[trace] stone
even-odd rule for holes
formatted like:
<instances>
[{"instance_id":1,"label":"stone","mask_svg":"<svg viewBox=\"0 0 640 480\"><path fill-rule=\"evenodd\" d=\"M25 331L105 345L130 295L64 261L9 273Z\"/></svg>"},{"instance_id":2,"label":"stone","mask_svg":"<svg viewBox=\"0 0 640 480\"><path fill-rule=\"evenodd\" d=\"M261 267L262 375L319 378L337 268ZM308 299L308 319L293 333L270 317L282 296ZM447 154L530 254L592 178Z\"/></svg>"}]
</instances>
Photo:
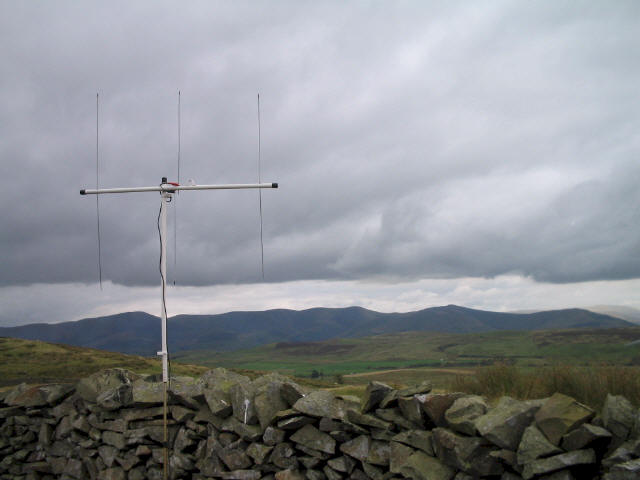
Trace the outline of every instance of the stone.
<instances>
[{"instance_id":1,"label":"stone","mask_svg":"<svg viewBox=\"0 0 640 480\"><path fill-rule=\"evenodd\" d=\"M38 443L45 446L50 445L53 438L53 431L52 426L44 422L41 426L38 437Z\"/></svg>"},{"instance_id":2,"label":"stone","mask_svg":"<svg viewBox=\"0 0 640 480\"><path fill-rule=\"evenodd\" d=\"M77 393L84 401L95 403L98 397L102 392L116 388L124 384L130 384L142 377L128 370L117 368L112 369L106 369L79 380L75 387Z\"/></svg>"},{"instance_id":3,"label":"stone","mask_svg":"<svg viewBox=\"0 0 640 480\"><path fill-rule=\"evenodd\" d=\"M118 449L110 445L101 445L98 449L98 454L106 466L109 467L113 466L116 459L116 455L118 455Z\"/></svg>"},{"instance_id":4,"label":"stone","mask_svg":"<svg viewBox=\"0 0 640 480\"><path fill-rule=\"evenodd\" d=\"M83 480L85 477L85 469L83 463L79 460L74 458L70 458L67 462L63 471L63 475L64 474L76 479Z\"/></svg>"},{"instance_id":5,"label":"stone","mask_svg":"<svg viewBox=\"0 0 640 480\"><path fill-rule=\"evenodd\" d=\"M604 427L612 433L616 437L623 441L628 439L631 431L634 427L635 421L635 410L630 402L622 396L608 394L605 401L601 414Z\"/></svg>"},{"instance_id":6,"label":"stone","mask_svg":"<svg viewBox=\"0 0 640 480\"><path fill-rule=\"evenodd\" d=\"M409 397L397 397L397 404L402 416L414 425L423 428L424 426L423 414L420 402L413 396Z\"/></svg>"},{"instance_id":7,"label":"stone","mask_svg":"<svg viewBox=\"0 0 640 480\"><path fill-rule=\"evenodd\" d=\"M294 382L288 381L283 383L280 390L281 397L285 400L289 407L291 407L301 398L305 396L305 390Z\"/></svg>"},{"instance_id":8,"label":"stone","mask_svg":"<svg viewBox=\"0 0 640 480\"><path fill-rule=\"evenodd\" d=\"M425 452L427 455L434 456L434 453L432 441L432 434L430 431L420 430L408 430L395 435L392 439L393 441L402 443Z\"/></svg>"},{"instance_id":9,"label":"stone","mask_svg":"<svg viewBox=\"0 0 640 480\"><path fill-rule=\"evenodd\" d=\"M602 478L605 480L637 480L640 476L640 458L631 460L621 463L615 465L611 467L610 471Z\"/></svg>"},{"instance_id":10,"label":"stone","mask_svg":"<svg viewBox=\"0 0 640 480\"><path fill-rule=\"evenodd\" d=\"M258 424L258 419L254 401L255 393L255 387L250 383L240 383L232 386L229 391L233 411L233 415L236 419L245 424Z\"/></svg>"},{"instance_id":11,"label":"stone","mask_svg":"<svg viewBox=\"0 0 640 480\"><path fill-rule=\"evenodd\" d=\"M500 480L522 480L522 477L512 472L508 472L506 471L500 478Z\"/></svg>"},{"instance_id":12,"label":"stone","mask_svg":"<svg viewBox=\"0 0 640 480\"><path fill-rule=\"evenodd\" d=\"M319 451L331 454L335 453L336 442L331 436L319 430L311 424L308 424L293 434L290 439L295 442Z\"/></svg>"},{"instance_id":13,"label":"stone","mask_svg":"<svg viewBox=\"0 0 640 480\"><path fill-rule=\"evenodd\" d=\"M360 435L352 440L341 444L339 448L340 451L347 454L354 458L363 462L365 461L368 455L371 442L370 437L364 435Z\"/></svg>"},{"instance_id":14,"label":"stone","mask_svg":"<svg viewBox=\"0 0 640 480\"><path fill-rule=\"evenodd\" d=\"M318 390L310 393L296 401L292 408L303 414L315 417L326 417L332 419L339 419L341 420L346 418L346 412L349 407L354 408L356 406L335 397L331 392L324 390Z\"/></svg>"},{"instance_id":15,"label":"stone","mask_svg":"<svg viewBox=\"0 0 640 480\"><path fill-rule=\"evenodd\" d=\"M140 378L131 383L132 397L132 403L141 406L150 406L164 403L164 384L160 381L155 381L155 377L148 377L146 378Z\"/></svg>"},{"instance_id":16,"label":"stone","mask_svg":"<svg viewBox=\"0 0 640 480\"><path fill-rule=\"evenodd\" d=\"M170 412L171 416L175 421L180 422L185 422L194 418L196 413L196 412L188 408L186 408L180 405L170 405Z\"/></svg>"},{"instance_id":17,"label":"stone","mask_svg":"<svg viewBox=\"0 0 640 480\"><path fill-rule=\"evenodd\" d=\"M503 449L498 450L490 451L489 455L493 458L498 460L505 465L507 465L514 469L519 469L517 461L517 456L516 452L509 450Z\"/></svg>"},{"instance_id":18,"label":"stone","mask_svg":"<svg viewBox=\"0 0 640 480\"><path fill-rule=\"evenodd\" d=\"M10 406L16 406L33 408L56 404L67 396L73 391L73 387L69 385L53 384L28 387L26 384L22 384L5 396L5 403Z\"/></svg>"},{"instance_id":19,"label":"stone","mask_svg":"<svg viewBox=\"0 0 640 480\"><path fill-rule=\"evenodd\" d=\"M427 394L416 396L417 401L420 403L421 407L429 419L438 427L446 427L447 423L445 419L445 413L453 404L458 399L466 394L460 393L456 393L436 394L431 393Z\"/></svg>"},{"instance_id":20,"label":"stone","mask_svg":"<svg viewBox=\"0 0 640 480\"><path fill-rule=\"evenodd\" d=\"M216 452L218 456L227 467L230 470L238 470L247 469L252 466L253 463L246 453L240 449L226 447L221 449Z\"/></svg>"},{"instance_id":21,"label":"stone","mask_svg":"<svg viewBox=\"0 0 640 480\"><path fill-rule=\"evenodd\" d=\"M429 393L432 389L432 384L430 380L426 380L418 384L412 385L402 389L398 390L397 393L398 397L407 397L416 395L420 395Z\"/></svg>"},{"instance_id":22,"label":"stone","mask_svg":"<svg viewBox=\"0 0 640 480\"><path fill-rule=\"evenodd\" d=\"M361 408L361 413L367 413L376 409L387 394L393 390L391 387L381 382L373 381L368 384L365 390Z\"/></svg>"},{"instance_id":23,"label":"stone","mask_svg":"<svg viewBox=\"0 0 640 480\"><path fill-rule=\"evenodd\" d=\"M489 455L494 448L486 439L479 437L468 437L459 435L447 429L441 428L437 428L432 431L433 436L434 450L438 458L445 464L463 471L468 474L476 476L490 476L501 475L504 470L502 463Z\"/></svg>"},{"instance_id":24,"label":"stone","mask_svg":"<svg viewBox=\"0 0 640 480\"><path fill-rule=\"evenodd\" d=\"M228 417L232 414L233 410L229 393L219 389L207 389L203 391L203 393L206 402L212 414L224 418Z\"/></svg>"},{"instance_id":25,"label":"stone","mask_svg":"<svg viewBox=\"0 0 640 480\"><path fill-rule=\"evenodd\" d=\"M392 407L394 408L381 409L377 409L374 414L379 418L392 423L399 429L407 429L405 430L413 429L417 426L402 416L398 407Z\"/></svg>"},{"instance_id":26,"label":"stone","mask_svg":"<svg viewBox=\"0 0 640 480\"><path fill-rule=\"evenodd\" d=\"M254 397L255 408L259 423L263 430L272 423L279 411L289 408L289 405L281 396L282 383L270 382L258 390Z\"/></svg>"},{"instance_id":27,"label":"stone","mask_svg":"<svg viewBox=\"0 0 640 480\"><path fill-rule=\"evenodd\" d=\"M366 460L366 462L374 465L385 466L389 465L390 457L390 446L389 442L380 441L372 440L370 446L368 454Z\"/></svg>"},{"instance_id":28,"label":"stone","mask_svg":"<svg viewBox=\"0 0 640 480\"><path fill-rule=\"evenodd\" d=\"M525 430L517 450L517 462L519 465L523 465L539 458L546 457L562 453L561 449L549 442L542 432L534 425L530 425Z\"/></svg>"},{"instance_id":29,"label":"stone","mask_svg":"<svg viewBox=\"0 0 640 480\"><path fill-rule=\"evenodd\" d=\"M474 395L470 395L456 399L445 413L445 419L450 428L461 433L469 435L475 435L476 431L475 420L486 413L488 408L486 402L482 397Z\"/></svg>"},{"instance_id":30,"label":"stone","mask_svg":"<svg viewBox=\"0 0 640 480\"><path fill-rule=\"evenodd\" d=\"M640 457L640 440L636 440L634 441L629 441L625 442L619 446L612 452L608 456L603 459L602 464L606 467L610 467L616 464L625 462L635 458Z\"/></svg>"},{"instance_id":31,"label":"stone","mask_svg":"<svg viewBox=\"0 0 640 480\"><path fill-rule=\"evenodd\" d=\"M346 456L342 456L328 460L327 464L334 470L348 474L351 474L356 465L356 461L351 458L352 457Z\"/></svg>"},{"instance_id":32,"label":"stone","mask_svg":"<svg viewBox=\"0 0 640 480\"><path fill-rule=\"evenodd\" d=\"M328 480L339 480L343 479L343 476L339 473L337 472L327 465L323 469L323 471Z\"/></svg>"},{"instance_id":33,"label":"stone","mask_svg":"<svg viewBox=\"0 0 640 480\"><path fill-rule=\"evenodd\" d=\"M535 460L525 465L522 474L523 480L529 480L537 476L550 473L570 467L581 465L587 465L594 464L596 460L595 452L591 449L586 450L579 450L565 453L542 459Z\"/></svg>"},{"instance_id":34,"label":"stone","mask_svg":"<svg viewBox=\"0 0 640 480\"><path fill-rule=\"evenodd\" d=\"M315 423L316 419L309 417L305 415L291 415L293 416L288 416L277 421L277 428L284 430L296 430L302 427L307 424ZM294 410L287 410L294 413Z\"/></svg>"},{"instance_id":35,"label":"stone","mask_svg":"<svg viewBox=\"0 0 640 480\"><path fill-rule=\"evenodd\" d=\"M405 465L407 460L415 451L414 449L402 443L392 441L390 445L389 471L392 473L402 473L402 469Z\"/></svg>"},{"instance_id":36,"label":"stone","mask_svg":"<svg viewBox=\"0 0 640 480\"><path fill-rule=\"evenodd\" d=\"M475 420L475 426L479 434L494 444L504 449L511 450L517 449L524 431L532 422L539 405L532 402L515 400L510 397L502 397L494 408L489 409L486 413Z\"/></svg>"},{"instance_id":37,"label":"stone","mask_svg":"<svg viewBox=\"0 0 640 480\"><path fill-rule=\"evenodd\" d=\"M295 455L295 451L290 443L284 442L275 446L269 458L269 462L282 469L297 469L298 463L297 459Z\"/></svg>"},{"instance_id":38,"label":"stone","mask_svg":"<svg viewBox=\"0 0 640 480\"><path fill-rule=\"evenodd\" d=\"M358 412L354 410L348 410L346 416L348 421L357 425L362 425L382 429L388 429L391 427L391 423L380 419L372 415L364 414Z\"/></svg>"},{"instance_id":39,"label":"stone","mask_svg":"<svg viewBox=\"0 0 640 480\"><path fill-rule=\"evenodd\" d=\"M124 450L126 444L124 435L120 433L109 431L105 431L102 435L103 442L114 447L119 450Z\"/></svg>"},{"instance_id":40,"label":"stone","mask_svg":"<svg viewBox=\"0 0 640 480\"><path fill-rule=\"evenodd\" d=\"M225 392L229 392L230 388L234 385L242 383L250 383L250 379L247 377L223 368L214 368L216 369L209 370L201 375L197 381L203 388L204 390L211 389L217 389Z\"/></svg>"},{"instance_id":41,"label":"stone","mask_svg":"<svg viewBox=\"0 0 640 480\"><path fill-rule=\"evenodd\" d=\"M108 468L99 472L98 476L98 480L126 480L126 475L123 469L119 467L114 467L112 468Z\"/></svg>"},{"instance_id":42,"label":"stone","mask_svg":"<svg viewBox=\"0 0 640 480\"><path fill-rule=\"evenodd\" d=\"M263 440L266 445L273 446L283 442L285 437L285 432L279 429L270 426L265 429L263 436Z\"/></svg>"},{"instance_id":43,"label":"stone","mask_svg":"<svg viewBox=\"0 0 640 480\"><path fill-rule=\"evenodd\" d=\"M118 410L133 403L133 388L131 384L123 384L119 386L102 392L98 396L96 400L97 405L106 410Z\"/></svg>"},{"instance_id":44,"label":"stone","mask_svg":"<svg viewBox=\"0 0 640 480\"><path fill-rule=\"evenodd\" d=\"M558 445L562 436L578 427L582 424L588 422L595 416L595 412L588 407L579 403L575 399L559 393L556 393L548 399L545 402L535 415L535 421L538 428L547 438L553 445Z\"/></svg>"},{"instance_id":45,"label":"stone","mask_svg":"<svg viewBox=\"0 0 640 480\"><path fill-rule=\"evenodd\" d=\"M258 465L262 465L266 459L273 449L273 447L254 442L247 448L246 452L254 461Z\"/></svg>"},{"instance_id":46,"label":"stone","mask_svg":"<svg viewBox=\"0 0 640 480\"><path fill-rule=\"evenodd\" d=\"M278 472L274 475L276 480L303 480L306 478L297 470L286 469Z\"/></svg>"},{"instance_id":47,"label":"stone","mask_svg":"<svg viewBox=\"0 0 640 480\"><path fill-rule=\"evenodd\" d=\"M575 480L575 478L569 469L564 469L566 470L561 470L548 475L546 475L539 477L539 480Z\"/></svg>"},{"instance_id":48,"label":"stone","mask_svg":"<svg viewBox=\"0 0 640 480\"><path fill-rule=\"evenodd\" d=\"M416 480L449 480L453 478L455 474L455 470L441 462L440 460L427 455L423 452L417 451L408 458L400 473L406 477Z\"/></svg>"},{"instance_id":49,"label":"stone","mask_svg":"<svg viewBox=\"0 0 640 480\"><path fill-rule=\"evenodd\" d=\"M216 475L219 478L226 480L258 480L262 478L261 472L256 470L235 470L230 472L221 472Z\"/></svg>"},{"instance_id":50,"label":"stone","mask_svg":"<svg viewBox=\"0 0 640 480\"><path fill-rule=\"evenodd\" d=\"M221 430L226 431L231 431L238 435L242 439L250 442L259 440L263 434L259 425L250 425L240 422L234 417L229 417L221 424Z\"/></svg>"},{"instance_id":51,"label":"stone","mask_svg":"<svg viewBox=\"0 0 640 480\"><path fill-rule=\"evenodd\" d=\"M183 427L179 429L179 430L174 441L173 446L173 451L178 452L182 452L186 450L192 450L197 442L197 440L191 432L187 428Z\"/></svg>"},{"instance_id":52,"label":"stone","mask_svg":"<svg viewBox=\"0 0 640 480\"><path fill-rule=\"evenodd\" d=\"M371 465L367 463L363 463L362 466L365 475L371 480L382 480L386 478L381 468Z\"/></svg>"},{"instance_id":53,"label":"stone","mask_svg":"<svg viewBox=\"0 0 640 480\"><path fill-rule=\"evenodd\" d=\"M606 446L612 437L611 433L607 429L586 423L562 437L561 445L563 449L567 451L583 449L585 447L596 444L602 447Z\"/></svg>"}]
</instances>

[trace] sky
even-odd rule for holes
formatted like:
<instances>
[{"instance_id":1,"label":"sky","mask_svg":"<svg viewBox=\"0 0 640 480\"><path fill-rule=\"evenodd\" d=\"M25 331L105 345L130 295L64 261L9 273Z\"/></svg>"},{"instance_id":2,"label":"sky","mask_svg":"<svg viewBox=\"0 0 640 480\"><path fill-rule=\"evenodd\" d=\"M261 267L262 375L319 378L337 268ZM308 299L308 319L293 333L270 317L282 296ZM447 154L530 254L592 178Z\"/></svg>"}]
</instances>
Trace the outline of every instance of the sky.
<instances>
[{"instance_id":1,"label":"sky","mask_svg":"<svg viewBox=\"0 0 640 480\"><path fill-rule=\"evenodd\" d=\"M99 197L102 289L99 285L96 197L78 195L81 188L100 187L153 186L162 179L201 184L252 183L279 182L279 189L181 192L169 206L168 314L359 305L381 311L406 311L449 304L500 311L576 307L600 304L640 307L640 106L637 95L640 82L640 4L636 1L498 1L198 1L24 2L0 0L0 171L3 177L0 242L0 326L63 321L133 310L160 313L158 193L112 195ZM262 205L264 280L261 273L259 194Z\"/></svg>"}]
</instances>

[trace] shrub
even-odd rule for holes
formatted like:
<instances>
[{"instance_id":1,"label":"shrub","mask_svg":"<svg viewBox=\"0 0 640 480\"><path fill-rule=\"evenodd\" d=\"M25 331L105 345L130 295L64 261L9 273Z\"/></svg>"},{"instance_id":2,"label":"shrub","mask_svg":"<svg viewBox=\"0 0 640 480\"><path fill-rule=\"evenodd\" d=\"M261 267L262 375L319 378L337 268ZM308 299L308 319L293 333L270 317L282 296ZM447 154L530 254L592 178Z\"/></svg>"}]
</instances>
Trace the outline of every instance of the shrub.
<instances>
[{"instance_id":1,"label":"shrub","mask_svg":"<svg viewBox=\"0 0 640 480\"><path fill-rule=\"evenodd\" d=\"M449 390L478 394L493 399L506 395L520 399L543 398L558 392L572 397L579 401L597 409L601 408L608 394L622 395L636 405L640 405L640 368L620 366L594 366L584 367L557 365L530 370L504 364L496 364L491 366L478 368L475 375L455 376L449 386Z\"/></svg>"}]
</instances>

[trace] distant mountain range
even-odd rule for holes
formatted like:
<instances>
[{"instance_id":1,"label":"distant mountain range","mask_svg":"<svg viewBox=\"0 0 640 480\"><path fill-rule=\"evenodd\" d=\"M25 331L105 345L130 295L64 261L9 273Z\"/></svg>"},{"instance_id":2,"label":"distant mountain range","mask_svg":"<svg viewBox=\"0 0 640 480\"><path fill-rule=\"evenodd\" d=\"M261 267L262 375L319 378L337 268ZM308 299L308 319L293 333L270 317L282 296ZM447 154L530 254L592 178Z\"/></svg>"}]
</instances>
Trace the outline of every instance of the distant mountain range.
<instances>
[{"instance_id":1,"label":"distant mountain range","mask_svg":"<svg viewBox=\"0 0 640 480\"><path fill-rule=\"evenodd\" d=\"M196 350L230 351L277 342L319 341L334 338L355 338L380 334L413 331L428 331L454 333L467 333L503 330L536 330L590 327L595 328L627 327L633 324L615 317L580 309L555 310L523 314L484 311L451 305L404 313L382 313L358 307L338 308L315 308L299 311L281 309L251 312L235 312L213 315L178 315L168 320L169 349L173 352ZM144 312L130 312L108 316L54 324L36 324L0 328L0 336L46 341L140 355L154 355L160 348L160 319Z\"/></svg>"}]
</instances>

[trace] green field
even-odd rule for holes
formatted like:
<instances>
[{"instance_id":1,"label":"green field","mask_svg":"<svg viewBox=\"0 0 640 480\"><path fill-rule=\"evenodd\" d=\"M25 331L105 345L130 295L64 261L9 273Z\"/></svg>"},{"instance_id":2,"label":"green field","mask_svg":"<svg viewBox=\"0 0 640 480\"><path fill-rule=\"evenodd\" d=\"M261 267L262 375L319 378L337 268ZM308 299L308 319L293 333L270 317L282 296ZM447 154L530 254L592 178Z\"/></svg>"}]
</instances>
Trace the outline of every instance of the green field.
<instances>
[{"instance_id":1,"label":"green field","mask_svg":"<svg viewBox=\"0 0 640 480\"><path fill-rule=\"evenodd\" d=\"M608 392L623 394L636 403L640 403L640 327L627 328L554 330L526 332L501 331L481 334L454 334L410 332L353 339L342 339L320 342L283 342L252 349L232 352L192 351L173 354L172 374L196 376L210 368L225 367L253 377L266 372L275 371L295 378L299 383L318 388L329 388L341 394L360 395L370 381L377 380L399 387L430 380L437 391L458 390L482 394L491 399L506 394L518 397L543 396L560 390L593 405L601 403ZM105 368L126 368L138 373L160 373L160 363L157 359L35 341L0 338L0 387L20 383L71 382Z\"/></svg>"},{"instance_id":2,"label":"green field","mask_svg":"<svg viewBox=\"0 0 640 480\"><path fill-rule=\"evenodd\" d=\"M450 368L469 368L501 362L526 367L537 367L556 364L585 365L640 365L640 341L640 326L629 328L553 330L526 332L502 331L478 334L451 334L420 332L408 332L353 339L340 339L321 342L278 343L247 350L231 352L208 352L200 351L182 352L176 355L182 362L202 365L278 372L294 376L341 376L385 370L410 369L414 371Z\"/></svg>"}]
</instances>

